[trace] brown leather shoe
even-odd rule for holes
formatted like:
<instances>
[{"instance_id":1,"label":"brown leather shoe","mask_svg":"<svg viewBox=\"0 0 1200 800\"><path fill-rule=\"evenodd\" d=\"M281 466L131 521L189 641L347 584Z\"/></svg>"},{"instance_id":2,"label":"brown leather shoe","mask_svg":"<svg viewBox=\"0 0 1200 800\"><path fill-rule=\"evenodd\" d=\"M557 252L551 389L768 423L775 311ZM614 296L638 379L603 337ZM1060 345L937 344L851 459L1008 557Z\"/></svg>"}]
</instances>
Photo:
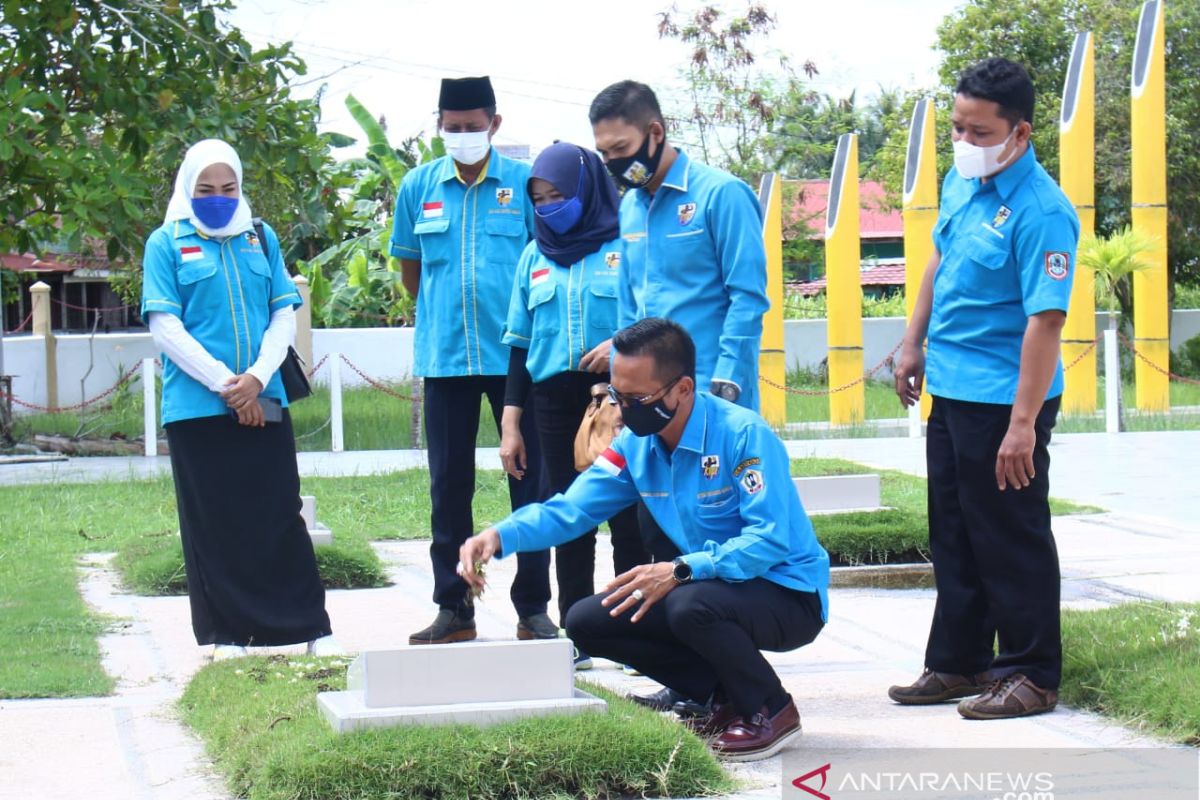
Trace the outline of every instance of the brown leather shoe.
<instances>
[{"instance_id":1,"label":"brown leather shoe","mask_svg":"<svg viewBox=\"0 0 1200 800\"><path fill-rule=\"evenodd\" d=\"M722 759L730 761L755 761L773 756L801 735L800 714L790 697L787 705L772 717L768 717L766 707L748 719L744 717L737 717L711 744L715 754Z\"/></svg>"},{"instance_id":2,"label":"brown leather shoe","mask_svg":"<svg viewBox=\"0 0 1200 800\"><path fill-rule=\"evenodd\" d=\"M897 703L907 705L917 705L934 704L979 694L987 688L987 683L983 674L975 675L960 675L937 672L926 668L922 674L914 683L907 686L891 686L888 691L888 696Z\"/></svg>"},{"instance_id":3,"label":"brown leather shoe","mask_svg":"<svg viewBox=\"0 0 1200 800\"><path fill-rule=\"evenodd\" d=\"M714 737L720 734L734 721L740 718L733 705L727 702L719 703L714 701L709 706L708 712L697 715L685 713L688 709L681 703L677 703L675 707L677 718L696 735L702 738Z\"/></svg>"},{"instance_id":4,"label":"brown leather shoe","mask_svg":"<svg viewBox=\"0 0 1200 800\"><path fill-rule=\"evenodd\" d=\"M1022 673L1013 673L995 681L979 696L963 700L958 704L958 711L964 718L980 720L1002 719L1040 714L1054 710L1057 703L1057 691L1050 689L1041 689Z\"/></svg>"}]
</instances>

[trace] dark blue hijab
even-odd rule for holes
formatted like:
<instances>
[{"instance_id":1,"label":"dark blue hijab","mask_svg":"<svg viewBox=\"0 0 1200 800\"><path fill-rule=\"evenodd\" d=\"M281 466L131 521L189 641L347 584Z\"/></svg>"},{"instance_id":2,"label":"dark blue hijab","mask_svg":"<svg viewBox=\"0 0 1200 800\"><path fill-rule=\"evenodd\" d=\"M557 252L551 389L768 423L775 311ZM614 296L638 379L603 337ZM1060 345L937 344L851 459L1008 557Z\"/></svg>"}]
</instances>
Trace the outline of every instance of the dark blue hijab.
<instances>
[{"instance_id":1,"label":"dark blue hijab","mask_svg":"<svg viewBox=\"0 0 1200 800\"><path fill-rule=\"evenodd\" d=\"M600 157L591 151L566 142L557 142L541 152L533 164L530 178L539 178L550 183L567 199L578 196L583 204L582 216L577 224L564 234L558 234L541 219L536 217L536 237L538 248L543 255L562 266L568 267L585 256L595 252L605 243L619 236L618 209L619 199L614 185ZM531 189L527 183L527 195Z\"/></svg>"}]
</instances>

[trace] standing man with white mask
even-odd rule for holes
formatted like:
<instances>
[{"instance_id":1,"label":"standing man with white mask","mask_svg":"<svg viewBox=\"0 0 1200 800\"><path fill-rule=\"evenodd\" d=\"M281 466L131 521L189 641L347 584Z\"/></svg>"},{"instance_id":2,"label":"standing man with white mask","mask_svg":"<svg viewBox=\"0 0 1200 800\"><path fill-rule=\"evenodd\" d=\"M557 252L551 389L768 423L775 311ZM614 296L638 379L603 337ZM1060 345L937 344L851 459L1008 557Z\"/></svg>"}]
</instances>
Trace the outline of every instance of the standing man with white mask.
<instances>
[{"instance_id":1,"label":"standing man with white mask","mask_svg":"<svg viewBox=\"0 0 1200 800\"><path fill-rule=\"evenodd\" d=\"M408 172L398 193L390 253L401 261L404 286L417 300L413 373L426 379L424 413L431 483L433 598L440 611L431 625L410 635L409 644L437 644L475 639L476 629L466 583L455 573L460 545L473 534L472 502L475 486L475 447L483 397L487 399L498 427L502 416L509 349L501 340L518 260L534 231L534 210L525 190L531 167L496 153L490 142L502 122L488 76L442 80L437 121L448 155ZM511 597L519 617L517 636L522 639L556 638L558 630L546 612L550 595L548 550L520 555ZM541 499L541 456L532 413L521 419L528 463L522 479L508 478L513 509Z\"/></svg>"},{"instance_id":2,"label":"standing man with white mask","mask_svg":"<svg viewBox=\"0 0 1200 800\"><path fill-rule=\"evenodd\" d=\"M940 217L934 230L935 254L928 265L895 374L897 393L905 406L918 402L923 378L933 399L927 439L930 544L938 595L922 675L911 685L890 687L889 696L902 705L932 704L960 698L959 713L969 719L999 719L1047 712L1055 708L1061 671L1060 574L1048 503L1049 443L1064 387L1059 343L1073 281L1079 222L1069 200L1037 161L1030 141L1035 89L1024 67L1005 59L990 58L966 70L958 81L952 118L955 166L944 179Z\"/></svg>"}]
</instances>

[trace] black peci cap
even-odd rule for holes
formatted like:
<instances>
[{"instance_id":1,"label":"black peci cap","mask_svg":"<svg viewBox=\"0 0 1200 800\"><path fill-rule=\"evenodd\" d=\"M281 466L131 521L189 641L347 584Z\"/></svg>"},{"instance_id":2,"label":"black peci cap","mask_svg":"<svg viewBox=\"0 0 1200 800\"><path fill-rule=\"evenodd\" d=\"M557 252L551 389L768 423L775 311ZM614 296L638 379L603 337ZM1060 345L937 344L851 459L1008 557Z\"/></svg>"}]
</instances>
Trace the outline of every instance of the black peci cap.
<instances>
[{"instance_id":1,"label":"black peci cap","mask_svg":"<svg viewBox=\"0 0 1200 800\"><path fill-rule=\"evenodd\" d=\"M442 78L438 108L442 111L466 111L496 106L496 99L488 76L454 79Z\"/></svg>"}]
</instances>

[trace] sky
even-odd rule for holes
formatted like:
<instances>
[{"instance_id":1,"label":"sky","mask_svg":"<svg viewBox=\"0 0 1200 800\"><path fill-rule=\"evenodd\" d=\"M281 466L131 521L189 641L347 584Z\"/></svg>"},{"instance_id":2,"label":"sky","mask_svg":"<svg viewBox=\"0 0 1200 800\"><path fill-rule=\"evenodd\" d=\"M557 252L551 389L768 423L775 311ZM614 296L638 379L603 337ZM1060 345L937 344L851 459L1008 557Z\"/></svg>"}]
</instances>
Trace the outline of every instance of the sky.
<instances>
[{"instance_id":1,"label":"sky","mask_svg":"<svg viewBox=\"0 0 1200 800\"><path fill-rule=\"evenodd\" d=\"M670 0L516 0L506 3L484 0L242 0L229 19L255 46L290 41L309 66L308 75L293 82L297 93L308 97L324 84L322 129L360 136L343 103L350 92L374 114L385 117L391 142L396 145L410 136L433 133L440 78L485 74L492 77L502 121L495 143L530 145L535 153L558 138L589 146L592 142L586 111L597 91L616 81L630 77L653 86L667 115L686 109L681 72L689 52L686 44L657 38L658 12L670 9ZM839 0L830 4L808 0L764 0L779 24L757 52L785 53L797 67L811 58L820 73L809 85L840 98L855 90L862 99L885 88L913 88L936 85L935 27L963 0ZM745 8L744 0L718 0L717 6L734 11ZM700 2L684 0L679 7L693 11Z\"/></svg>"}]
</instances>

